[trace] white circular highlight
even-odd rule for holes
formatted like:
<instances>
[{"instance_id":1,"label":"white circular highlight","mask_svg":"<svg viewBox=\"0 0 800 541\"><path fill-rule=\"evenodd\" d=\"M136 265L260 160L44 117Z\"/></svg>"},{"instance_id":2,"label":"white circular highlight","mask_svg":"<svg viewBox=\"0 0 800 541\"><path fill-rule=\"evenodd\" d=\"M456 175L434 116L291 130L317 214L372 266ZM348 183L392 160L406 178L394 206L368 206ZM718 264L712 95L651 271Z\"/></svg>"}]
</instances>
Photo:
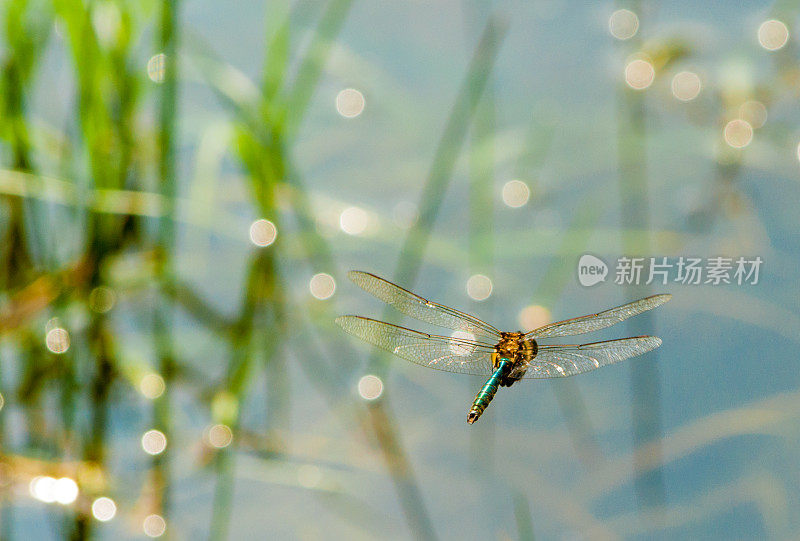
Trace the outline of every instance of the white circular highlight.
<instances>
[{"instance_id":1,"label":"white circular highlight","mask_svg":"<svg viewBox=\"0 0 800 541\"><path fill-rule=\"evenodd\" d=\"M146 517L143 522L143 530L146 536L153 538L159 537L165 533L166 529L166 521L159 515L153 514Z\"/></svg>"},{"instance_id":2,"label":"white circular highlight","mask_svg":"<svg viewBox=\"0 0 800 541\"><path fill-rule=\"evenodd\" d=\"M309 282L309 289L313 297L319 300L326 300L333 296L336 286L334 278L330 275L326 273L318 273L313 276Z\"/></svg>"},{"instance_id":3,"label":"white circular highlight","mask_svg":"<svg viewBox=\"0 0 800 541\"><path fill-rule=\"evenodd\" d=\"M367 212L359 207L352 206L345 209L340 215L340 228L346 233L350 235L359 235L366 230L368 222L368 216Z\"/></svg>"},{"instance_id":4,"label":"white circular highlight","mask_svg":"<svg viewBox=\"0 0 800 541\"><path fill-rule=\"evenodd\" d=\"M336 97L336 108L339 114L346 118L354 118L360 115L363 111L365 107L365 100L363 94L357 90L350 87L339 92Z\"/></svg>"},{"instance_id":5,"label":"white circular highlight","mask_svg":"<svg viewBox=\"0 0 800 541\"><path fill-rule=\"evenodd\" d=\"M374 400L380 397L383 391L383 382L378 376L372 375L365 375L360 378L357 386L359 395L366 400Z\"/></svg>"},{"instance_id":6,"label":"white circular highlight","mask_svg":"<svg viewBox=\"0 0 800 541\"><path fill-rule=\"evenodd\" d=\"M626 40L631 38L637 33L639 25L639 20L637 15L632 11L625 9L620 9L613 12L609 19L609 30L612 36L620 40Z\"/></svg>"},{"instance_id":7,"label":"white circular highlight","mask_svg":"<svg viewBox=\"0 0 800 541\"><path fill-rule=\"evenodd\" d=\"M58 327L56 327L49 330L46 335L45 340L47 349L56 354L63 354L70 348L70 340L68 330Z\"/></svg>"},{"instance_id":8,"label":"white circular highlight","mask_svg":"<svg viewBox=\"0 0 800 541\"><path fill-rule=\"evenodd\" d=\"M159 374L153 373L149 373L142 377L139 387L140 392L149 400L153 400L161 396L167 387L164 380Z\"/></svg>"},{"instance_id":9,"label":"white circular highlight","mask_svg":"<svg viewBox=\"0 0 800 541\"><path fill-rule=\"evenodd\" d=\"M252 223L249 230L250 241L257 246L264 247L271 245L275 241L277 234L277 229L274 223L266 219L259 219Z\"/></svg>"},{"instance_id":10,"label":"white circular highlight","mask_svg":"<svg viewBox=\"0 0 800 541\"><path fill-rule=\"evenodd\" d=\"M654 80L655 72L653 65L651 63L641 59L637 59L628 63L625 69L625 81L630 87L636 90L642 90L648 88Z\"/></svg>"},{"instance_id":11,"label":"white circular highlight","mask_svg":"<svg viewBox=\"0 0 800 541\"><path fill-rule=\"evenodd\" d=\"M749 145L753 137L753 128L747 121L740 119L735 119L729 122L728 122L724 129L724 138L727 144L734 148L743 148Z\"/></svg>"},{"instance_id":12,"label":"white circular highlight","mask_svg":"<svg viewBox=\"0 0 800 541\"><path fill-rule=\"evenodd\" d=\"M789 32L786 24L781 21L773 19L765 21L760 25L757 33L759 44L765 49L772 51L779 50L788 42L789 36Z\"/></svg>"},{"instance_id":13,"label":"white circular highlight","mask_svg":"<svg viewBox=\"0 0 800 541\"><path fill-rule=\"evenodd\" d=\"M101 497L94 500L92 504L92 515L98 520L102 522L107 522L114 518L117 510L117 507L115 503L111 498L105 497Z\"/></svg>"},{"instance_id":14,"label":"white circular highlight","mask_svg":"<svg viewBox=\"0 0 800 541\"><path fill-rule=\"evenodd\" d=\"M209 444L216 448L224 448L230 445L233 440L233 431L229 426L222 424L217 424L210 427L207 434Z\"/></svg>"},{"instance_id":15,"label":"white circular highlight","mask_svg":"<svg viewBox=\"0 0 800 541\"><path fill-rule=\"evenodd\" d=\"M503 202L508 206L514 208L518 208L523 206L528 202L530 195L530 190L527 184L519 180L510 180L504 184L501 194Z\"/></svg>"},{"instance_id":16,"label":"white circular highlight","mask_svg":"<svg viewBox=\"0 0 800 541\"><path fill-rule=\"evenodd\" d=\"M699 95L702 86L700 78L696 73L689 71L683 71L676 74L673 78L671 84L671 90L674 97L681 101L690 101L694 99Z\"/></svg>"},{"instance_id":17,"label":"white circular highlight","mask_svg":"<svg viewBox=\"0 0 800 541\"><path fill-rule=\"evenodd\" d=\"M40 501L47 503L52 503L56 501L55 489L56 479L49 476L37 476L32 479L29 485L29 491L32 497Z\"/></svg>"},{"instance_id":18,"label":"white circular highlight","mask_svg":"<svg viewBox=\"0 0 800 541\"><path fill-rule=\"evenodd\" d=\"M165 435L159 430L152 429L144 433L141 439L141 443L143 450L149 454L156 455L164 451L167 445L167 440Z\"/></svg>"},{"instance_id":19,"label":"white circular highlight","mask_svg":"<svg viewBox=\"0 0 800 541\"><path fill-rule=\"evenodd\" d=\"M466 290L469 297L477 301L482 301L488 299L492 292L493 286L491 279L483 274L476 274L469 278L466 285Z\"/></svg>"},{"instance_id":20,"label":"white circular highlight","mask_svg":"<svg viewBox=\"0 0 800 541\"><path fill-rule=\"evenodd\" d=\"M55 481L53 488L53 492L55 501L63 505L67 505L72 503L77 499L79 491L77 483L70 478L64 477Z\"/></svg>"}]
</instances>

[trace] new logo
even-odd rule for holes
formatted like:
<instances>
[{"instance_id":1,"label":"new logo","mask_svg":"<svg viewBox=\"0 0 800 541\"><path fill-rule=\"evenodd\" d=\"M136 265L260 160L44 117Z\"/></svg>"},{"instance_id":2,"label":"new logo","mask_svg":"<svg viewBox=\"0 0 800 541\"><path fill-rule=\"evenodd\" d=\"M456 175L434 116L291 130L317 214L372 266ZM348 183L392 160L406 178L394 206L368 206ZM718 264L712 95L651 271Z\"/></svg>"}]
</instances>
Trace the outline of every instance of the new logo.
<instances>
[{"instance_id":1,"label":"new logo","mask_svg":"<svg viewBox=\"0 0 800 541\"><path fill-rule=\"evenodd\" d=\"M608 267L603 260L590 254L583 254L579 260L578 265L578 277L580 284L586 287L592 286L604 281L608 273Z\"/></svg>"}]
</instances>

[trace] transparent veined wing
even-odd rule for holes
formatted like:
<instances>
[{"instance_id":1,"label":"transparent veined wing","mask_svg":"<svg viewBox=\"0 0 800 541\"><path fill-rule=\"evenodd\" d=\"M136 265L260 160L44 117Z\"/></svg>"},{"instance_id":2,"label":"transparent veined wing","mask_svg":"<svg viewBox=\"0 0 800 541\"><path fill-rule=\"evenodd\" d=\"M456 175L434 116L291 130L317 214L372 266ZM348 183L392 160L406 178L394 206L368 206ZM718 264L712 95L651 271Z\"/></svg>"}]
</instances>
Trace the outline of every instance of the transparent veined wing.
<instances>
[{"instance_id":1,"label":"transparent veined wing","mask_svg":"<svg viewBox=\"0 0 800 541\"><path fill-rule=\"evenodd\" d=\"M581 345L541 345L537 354L531 363L523 378L546 378L565 377L593 370L597 368L643 354L659 347L662 342L660 338L651 336L641 336L636 337L589 343Z\"/></svg>"},{"instance_id":2,"label":"transparent veined wing","mask_svg":"<svg viewBox=\"0 0 800 541\"><path fill-rule=\"evenodd\" d=\"M495 343L501 335L499 330L477 318L454 309L428 300L370 273L359 271L350 271L347 276L357 285L369 293L386 303L392 306L402 313L418 320L453 330L468 332L478 337L488 338Z\"/></svg>"},{"instance_id":3,"label":"transparent veined wing","mask_svg":"<svg viewBox=\"0 0 800 541\"><path fill-rule=\"evenodd\" d=\"M648 297L598 313L549 324L527 333L524 337L538 339L543 338L576 335L591 332L609 327L626 319L657 307L667 302L672 296L668 294L661 294Z\"/></svg>"},{"instance_id":4,"label":"transparent veined wing","mask_svg":"<svg viewBox=\"0 0 800 541\"><path fill-rule=\"evenodd\" d=\"M445 371L477 375L489 375L493 372L491 356L494 348L487 344L465 339L427 334L384 322L358 316L341 316L335 320L345 331L363 340L416 364Z\"/></svg>"}]
</instances>

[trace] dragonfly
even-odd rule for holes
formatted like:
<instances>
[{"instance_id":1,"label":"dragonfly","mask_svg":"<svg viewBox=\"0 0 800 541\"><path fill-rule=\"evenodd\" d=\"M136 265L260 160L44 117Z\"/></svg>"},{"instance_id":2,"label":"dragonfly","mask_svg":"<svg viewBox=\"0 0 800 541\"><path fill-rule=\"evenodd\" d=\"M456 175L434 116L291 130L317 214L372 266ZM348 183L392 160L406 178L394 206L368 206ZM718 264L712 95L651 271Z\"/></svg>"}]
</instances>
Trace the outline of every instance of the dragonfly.
<instances>
[{"instance_id":1,"label":"dragonfly","mask_svg":"<svg viewBox=\"0 0 800 541\"><path fill-rule=\"evenodd\" d=\"M430 334L370 318L354 315L339 316L335 321L348 333L411 362L439 370L489 377L475 397L467 418L469 425L477 421L493 399L499 387L509 387L522 379L554 378L572 376L649 352L662 345L662 340L654 336L642 336L572 345L547 345L538 343L542 339L578 335L603 329L664 304L672 297L668 294L654 295L597 313L548 324L527 332L505 332L475 317L445 305L430 301L369 272L350 271L347 276L359 287L408 316L453 331L450 336Z\"/></svg>"}]
</instances>

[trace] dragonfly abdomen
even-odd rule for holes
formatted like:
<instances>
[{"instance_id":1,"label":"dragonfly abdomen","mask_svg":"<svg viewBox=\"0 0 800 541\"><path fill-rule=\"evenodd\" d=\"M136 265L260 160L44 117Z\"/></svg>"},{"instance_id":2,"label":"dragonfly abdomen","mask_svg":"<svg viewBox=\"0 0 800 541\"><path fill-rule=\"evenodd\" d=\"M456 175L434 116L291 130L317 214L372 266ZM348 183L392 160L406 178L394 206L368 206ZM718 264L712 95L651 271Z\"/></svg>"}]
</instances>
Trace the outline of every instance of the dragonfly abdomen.
<instances>
[{"instance_id":1,"label":"dragonfly abdomen","mask_svg":"<svg viewBox=\"0 0 800 541\"><path fill-rule=\"evenodd\" d=\"M468 415L467 423L472 424L478 419L494 397L497 391L501 381L509 373L511 366L511 361L506 358L502 358L499 363L498 367L483 386L476 396Z\"/></svg>"}]
</instances>

